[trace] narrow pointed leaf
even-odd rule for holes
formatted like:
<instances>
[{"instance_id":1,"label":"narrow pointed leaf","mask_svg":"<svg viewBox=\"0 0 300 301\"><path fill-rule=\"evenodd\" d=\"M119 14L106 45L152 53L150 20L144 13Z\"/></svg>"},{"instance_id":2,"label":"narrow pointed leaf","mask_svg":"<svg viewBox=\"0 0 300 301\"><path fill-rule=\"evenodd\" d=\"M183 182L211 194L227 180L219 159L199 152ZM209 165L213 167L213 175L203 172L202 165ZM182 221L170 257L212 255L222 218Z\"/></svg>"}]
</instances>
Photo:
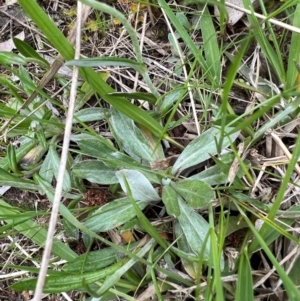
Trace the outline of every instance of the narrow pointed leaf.
<instances>
[{"instance_id":1,"label":"narrow pointed leaf","mask_svg":"<svg viewBox=\"0 0 300 301\"><path fill-rule=\"evenodd\" d=\"M237 289L235 301L254 301L253 285L253 281L251 271L251 266L249 260L248 254L245 252L243 252L240 259L239 266L237 285Z\"/></svg>"},{"instance_id":2,"label":"narrow pointed leaf","mask_svg":"<svg viewBox=\"0 0 300 301\"><path fill-rule=\"evenodd\" d=\"M199 4L198 6L199 10L203 10L201 17L199 21L204 45L206 46L203 48L205 55L207 66L214 78L213 85L220 85L221 71L220 56L218 41L215 29L215 26L212 19L212 16L207 6Z\"/></svg>"},{"instance_id":3,"label":"narrow pointed leaf","mask_svg":"<svg viewBox=\"0 0 300 301\"><path fill-rule=\"evenodd\" d=\"M191 250L198 256L204 247L204 260L208 260L210 256L210 241L209 237L205 246L204 242L209 231L209 224L200 214L196 212L191 208L183 201L179 200L180 214L178 217L178 220Z\"/></svg>"},{"instance_id":4,"label":"narrow pointed leaf","mask_svg":"<svg viewBox=\"0 0 300 301\"><path fill-rule=\"evenodd\" d=\"M98 232L105 232L114 229L119 226L129 221L136 216L136 213L130 202L127 198L121 198L106 204L98 209L88 218L84 224L87 228L93 231ZM143 201L137 201L137 206L142 210L150 203Z\"/></svg>"},{"instance_id":5,"label":"narrow pointed leaf","mask_svg":"<svg viewBox=\"0 0 300 301\"><path fill-rule=\"evenodd\" d=\"M93 58L89 58L74 60L67 61L65 64L67 66L87 67L91 67L112 66L116 66L129 67L134 69L138 72L142 74L146 71L146 66L137 62L133 60L124 58L116 57L95 57Z\"/></svg>"},{"instance_id":6,"label":"narrow pointed leaf","mask_svg":"<svg viewBox=\"0 0 300 301\"><path fill-rule=\"evenodd\" d=\"M100 270L94 271L81 274L71 274L63 273L59 276L48 276L46 279L43 291L45 293L57 293L69 291L83 287L84 285L93 283L99 280L102 280L116 271L123 265L121 261L111 266ZM16 283L11 286L13 290L19 291L30 290L34 290L38 279L29 279L27 280L23 280Z\"/></svg>"},{"instance_id":7,"label":"narrow pointed leaf","mask_svg":"<svg viewBox=\"0 0 300 301\"><path fill-rule=\"evenodd\" d=\"M112 92L114 93L109 93L110 96L114 96L125 97L131 99L135 99L147 101L154 105L157 101L157 97L151 93L141 92L123 93L125 92Z\"/></svg>"},{"instance_id":8,"label":"narrow pointed leaf","mask_svg":"<svg viewBox=\"0 0 300 301\"><path fill-rule=\"evenodd\" d=\"M48 66L49 66L49 63L36 52L30 45L23 41L17 38L13 38L13 41L16 47L21 54L26 57L33 58L37 59L43 62Z\"/></svg>"},{"instance_id":9,"label":"narrow pointed leaf","mask_svg":"<svg viewBox=\"0 0 300 301\"><path fill-rule=\"evenodd\" d=\"M192 253L192 251L188 243L181 227L178 221L174 223L174 229L177 240L177 244L179 249L188 254L188 253ZM181 257L181 260L184 268L191 277L195 279L197 276L199 267L198 263L196 263L192 261L190 261L183 257Z\"/></svg>"},{"instance_id":10,"label":"narrow pointed leaf","mask_svg":"<svg viewBox=\"0 0 300 301\"><path fill-rule=\"evenodd\" d=\"M4 65L17 64L23 65L27 63L26 58L23 58L23 57L16 54L12 52L6 52L2 51L1 53L0 51L0 64Z\"/></svg>"},{"instance_id":11,"label":"narrow pointed leaf","mask_svg":"<svg viewBox=\"0 0 300 301\"><path fill-rule=\"evenodd\" d=\"M219 141L220 137L220 130L215 128L211 128L203 133L198 137L191 142L184 150L178 158L174 165L172 170L172 174L177 174L187 168L198 164L210 158L211 155L217 154L217 148L216 141ZM232 142L237 138L238 134L239 133L235 133L229 136L224 137L223 140L222 149L226 148Z\"/></svg>"},{"instance_id":12,"label":"narrow pointed leaf","mask_svg":"<svg viewBox=\"0 0 300 301\"><path fill-rule=\"evenodd\" d=\"M178 197L179 197L176 191L169 185L168 186L164 186L162 192L162 200L166 207L166 208L168 215L172 215L176 217L180 215L180 210L178 202Z\"/></svg>"},{"instance_id":13,"label":"narrow pointed leaf","mask_svg":"<svg viewBox=\"0 0 300 301\"><path fill-rule=\"evenodd\" d=\"M33 181L25 179L19 177L9 173L3 169L1 167L0 170L0 185L3 186L9 186L21 189L22 190L32 190L36 191L39 190L39 186L34 183Z\"/></svg>"},{"instance_id":14,"label":"narrow pointed leaf","mask_svg":"<svg viewBox=\"0 0 300 301\"><path fill-rule=\"evenodd\" d=\"M55 178L57 179L59 171L60 161L60 159L58 155L54 146L50 146L49 151L51 158L52 167ZM63 190L67 192L71 190L71 179L68 170L66 170L65 173L63 185Z\"/></svg>"},{"instance_id":15,"label":"narrow pointed leaf","mask_svg":"<svg viewBox=\"0 0 300 301\"><path fill-rule=\"evenodd\" d=\"M39 174L45 180L49 183L51 183L54 175L54 173L51 160L51 154L52 153L48 152L44 160L43 161L42 165L40 169Z\"/></svg>"},{"instance_id":16,"label":"narrow pointed leaf","mask_svg":"<svg viewBox=\"0 0 300 301\"><path fill-rule=\"evenodd\" d=\"M80 178L85 179L91 182L92 183L96 183L106 185L118 183L118 180L115 174L116 170L112 169L108 167L103 163L99 161L94 160L90 160L88 161L84 161L74 165L73 169L72 170L75 175Z\"/></svg>"},{"instance_id":17,"label":"narrow pointed leaf","mask_svg":"<svg viewBox=\"0 0 300 301\"><path fill-rule=\"evenodd\" d=\"M79 272L86 272L98 270L103 268L112 264L117 260L116 251L114 248L106 248L96 251L92 251L87 254L83 254L78 257L70 262L66 263L63 268L63 271L72 273ZM134 242L127 246L128 250L132 251L138 246L139 242Z\"/></svg>"},{"instance_id":18,"label":"narrow pointed leaf","mask_svg":"<svg viewBox=\"0 0 300 301\"><path fill-rule=\"evenodd\" d=\"M122 148L133 158L138 161L144 160L148 163L159 159L164 158L162 147L160 143L155 150L155 144L153 147L150 142L141 130L136 126L132 120L125 115L120 112L116 110L112 110L111 117L111 124L114 130L114 135L118 141L122 144Z\"/></svg>"},{"instance_id":19,"label":"narrow pointed leaf","mask_svg":"<svg viewBox=\"0 0 300 301\"><path fill-rule=\"evenodd\" d=\"M105 118L105 114L108 112L106 112L101 108L87 108L79 111L74 114L73 123L79 122L76 120L81 120L79 121L83 122L99 121Z\"/></svg>"}]
</instances>

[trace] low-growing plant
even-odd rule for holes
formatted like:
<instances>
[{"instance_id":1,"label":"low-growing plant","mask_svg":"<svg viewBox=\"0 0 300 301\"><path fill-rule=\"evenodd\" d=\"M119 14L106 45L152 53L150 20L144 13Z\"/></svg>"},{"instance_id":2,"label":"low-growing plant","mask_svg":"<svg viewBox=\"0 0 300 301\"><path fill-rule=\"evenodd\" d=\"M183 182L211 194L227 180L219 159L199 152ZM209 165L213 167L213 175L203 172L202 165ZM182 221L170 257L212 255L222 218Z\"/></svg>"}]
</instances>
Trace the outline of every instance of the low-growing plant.
<instances>
[{"instance_id":1,"label":"low-growing plant","mask_svg":"<svg viewBox=\"0 0 300 301\"><path fill-rule=\"evenodd\" d=\"M80 78L73 122L73 133L63 185L63 202L59 206L60 224L58 230L73 241L82 241L84 253L80 255L72 249L71 243L62 243L58 234L53 243L51 260L43 291L47 293L79 292L93 300L112 300L118 297L128 300L137 300L132 296L139 295L139 301L152 297L162 300L169 295L176 300L190 295L197 300L255 300L254 289L261 284L255 283L253 257L260 254L265 264L273 265L280 279L276 288L284 288L288 300L300 300L297 274L299 261L295 254L293 266L283 267L281 257L274 253L273 243L286 239L288 248L299 245L298 238L290 233L299 214L299 207L294 200L286 209L282 205L290 196L286 194L287 189L297 189L297 180L293 172L298 172L299 142L297 135L289 135L295 144L291 155L283 146L286 157L273 164L276 171L267 169L268 160L247 155L246 149L256 146L266 136L280 143L270 130L281 127L287 128L296 120L300 100L298 95L299 73L296 62L300 61L298 51L299 33L290 33L290 52L287 57L280 57L282 48L268 18L287 12L295 28L299 27L300 5L295 1L286 2L268 15L263 2L260 7L267 17L262 24L255 14L248 15L250 27L235 40L227 41L219 38L215 21L207 3L194 3L192 15L161 0L156 1L169 25L170 34L168 38L173 52L172 59L175 77L183 79L180 84L171 83L168 90L162 93L155 84L143 57L135 30L125 16L113 7L93 0L81 0L87 5L120 21L130 38L135 55L134 59L110 56L74 59L74 48L36 1L18 0L20 4L47 40L59 54L67 67L79 67ZM34 73L27 71L32 63L45 73L51 71L49 63L26 42L14 38L16 53L0 51L0 63L7 76L0 76L0 82L6 101L0 104L3 145L6 151L0 163L0 185L33 192L52 202L59 171L66 107L35 82ZM47 232L40 218L47 219L48 212L16 206L4 197L0 202L2 237L22 235L40 248L44 248ZM96 68L109 66L120 67L138 74L147 86L147 91L117 92L109 82L110 73ZM32 262L40 262L39 255L25 257L20 265L5 263L2 268L29 272L31 276L13 281L11 289L17 291L35 290L39 266L32 267ZM251 68L242 62L255 42L259 45L270 71L266 77L255 76ZM242 115L237 115L231 102L232 91L238 87L261 102L255 102ZM180 140L170 134L172 130L188 120L193 116L197 135L183 147ZM260 192L267 183L279 183L274 196L268 196L266 204L253 194L259 183L259 172L265 175ZM93 188L100 188L105 191L101 200L88 202L86 197ZM192 113L175 119L176 114L187 100L191 102ZM57 93L69 93L69 84L64 76L58 75L56 79L62 88ZM92 124L101 121L110 138L100 134ZM203 41L200 49L192 37L193 32L201 32ZM221 11L220 22L225 20L224 1L217 5ZM122 238L122 245L108 238L108 234ZM289 165L284 172L275 166L284 163ZM96 108L87 106L92 97L97 104ZM222 70L221 60L227 60L226 71ZM166 153L172 144L177 153ZM221 22L219 29L225 35L225 25ZM252 7L249 1L244 0L245 7ZM277 81L282 84L283 91L278 89ZM65 264L55 266L62 259ZM196 112L201 104L202 112Z\"/></svg>"}]
</instances>

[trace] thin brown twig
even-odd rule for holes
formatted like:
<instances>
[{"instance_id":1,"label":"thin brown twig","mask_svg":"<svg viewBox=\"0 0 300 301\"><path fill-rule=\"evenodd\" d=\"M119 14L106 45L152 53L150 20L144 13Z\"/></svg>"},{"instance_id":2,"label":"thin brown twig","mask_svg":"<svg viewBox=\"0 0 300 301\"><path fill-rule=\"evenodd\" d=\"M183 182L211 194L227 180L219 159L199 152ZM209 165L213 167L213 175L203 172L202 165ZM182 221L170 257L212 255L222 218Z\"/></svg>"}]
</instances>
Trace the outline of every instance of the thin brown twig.
<instances>
[{"instance_id":1,"label":"thin brown twig","mask_svg":"<svg viewBox=\"0 0 300 301\"><path fill-rule=\"evenodd\" d=\"M70 140L72 128L72 122L75 109L75 103L77 92L77 85L79 73L79 68L75 66L73 69L72 83L70 93L70 99L67 116L65 127L63 146L62 151L58 175L50 220L47 235L45 247L42 260L41 266L35 292L34 301L38 301L41 300L44 285L49 263L51 251L53 243L60 203L63 187L64 179L68 156ZM76 33L75 38L76 42L75 51L75 59L79 59L80 57L81 36L82 20L82 16L83 4L79 1L77 4L77 15L78 17L76 25Z\"/></svg>"}]
</instances>

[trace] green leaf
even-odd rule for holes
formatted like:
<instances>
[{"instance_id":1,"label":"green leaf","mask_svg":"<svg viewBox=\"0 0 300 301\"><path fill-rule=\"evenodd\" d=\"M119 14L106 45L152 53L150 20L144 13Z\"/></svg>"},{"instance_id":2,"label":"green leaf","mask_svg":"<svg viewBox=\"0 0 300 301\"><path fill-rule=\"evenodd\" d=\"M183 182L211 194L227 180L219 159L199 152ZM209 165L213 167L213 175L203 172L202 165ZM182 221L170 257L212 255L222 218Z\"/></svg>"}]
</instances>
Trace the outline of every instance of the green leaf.
<instances>
[{"instance_id":1,"label":"green leaf","mask_svg":"<svg viewBox=\"0 0 300 301\"><path fill-rule=\"evenodd\" d=\"M39 143L43 148L45 151L47 148L47 139L45 135L45 130L41 125L40 123L33 121L31 124L32 128L33 128L36 135L36 139L37 139Z\"/></svg>"},{"instance_id":2,"label":"green leaf","mask_svg":"<svg viewBox=\"0 0 300 301\"><path fill-rule=\"evenodd\" d=\"M235 300L238 301L254 301L253 282L251 271L251 266L249 260L248 253L247 255L246 249L242 254L240 258L238 275L237 286L236 296Z\"/></svg>"},{"instance_id":3,"label":"green leaf","mask_svg":"<svg viewBox=\"0 0 300 301\"><path fill-rule=\"evenodd\" d=\"M188 254L193 253L187 241L183 231L178 221L175 221L174 225L174 229L177 243L179 249L184 252ZM184 268L189 275L193 278L195 279L197 276L199 272L199 264L192 261L187 260L185 257L180 258Z\"/></svg>"},{"instance_id":4,"label":"green leaf","mask_svg":"<svg viewBox=\"0 0 300 301\"><path fill-rule=\"evenodd\" d=\"M136 170L128 170L124 169L117 172L116 171L116 175L120 183L122 188L125 193L128 193L124 180L124 176L125 177L128 183L132 197L136 200L145 201L145 202L158 201L160 200L160 197L157 192L153 187L148 179L140 172Z\"/></svg>"},{"instance_id":5,"label":"green leaf","mask_svg":"<svg viewBox=\"0 0 300 301\"><path fill-rule=\"evenodd\" d=\"M156 137L160 137L163 132L163 127L151 116L150 116L148 112L142 110L129 102L125 99L120 97L110 96L109 97L109 93L113 92L112 88L110 87L103 81L103 83L99 82L99 77L94 77L93 70L89 70L84 69L84 74L82 75L89 83L93 88L100 96L114 107L135 121L151 131ZM164 137L169 140L171 139L165 134Z\"/></svg>"},{"instance_id":6,"label":"green leaf","mask_svg":"<svg viewBox=\"0 0 300 301\"><path fill-rule=\"evenodd\" d=\"M171 215L176 217L180 215L180 210L178 202L178 199L179 197L176 191L169 185L165 186L164 185L162 192L162 200L166 207L166 208L168 215Z\"/></svg>"},{"instance_id":7,"label":"green leaf","mask_svg":"<svg viewBox=\"0 0 300 301\"><path fill-rule=\"evenodd\" d=\"M132 258L122 266L118 269L114 271L114 273L106 278L106 279L99 290L97 291L97 295L101 295L105 293L107 290L113 286L117 285L120 281L121 277L133 266L140 261ZM155 243L155 239L151 239L137 252L136 256L141 257L145 256L154 245Z\"/></svg>"},{"instance_id":8,"label":"green leaf","mask_svg":"<svg viewBox=\"0 0 300 301\"><path fill-rule=\"evenodd\" d=\"M126 191L127 191L128 197L135 211L140 224L145 231L149 234L153 241L155 241L159 244L165 249L167 250L168 249L168 245L164 239L160 236L156 228L152 225L148 219L143 213L142 211L137 204L137 202L133 197L131 192L129 183L126 177L123 173L123 179Z\"/></svg>"},{"instance_id":9,"label":"green leaf","mask_svg":"<svg viewBox=\"0 0 300 301\"><path fill-rule=\"evenodd\" d=\"M74 240L78 241L80 238L79 234L79 230L72 224L66 219L63 219L62 221L64 232L64 234L67 240Z\"/></svg>"},{"instance_id":10,"label":"green leaf","mask_svg":"<svg viewBox=\"0 0 300 301\"><path fill-rule=\"evenodd\" d=\"M201 16L200 21L199 19L201 30L201 35L203 39L203 45L205 45L203 48L205 55L207 66L209 71L212 75L214 77L214 81L212 83L213 87L219 86L221 82L221 64L220 59L221 57L217 37L217 33L215 27L213 23L212 16L208 9L207 5L204 6L199 4L198 6L199 10L203 10Z\"/></svg>"},{"instance_id":11,"label":"green leaf","mask_svg":"<svg viewBox=\"0 0 300 301\"><path fill-rule=\"evenodd\" d=\"M94 232L90 230L86 227L74 217L68 209L61 203L59 206L60 213L62 214L64 218L68 219L71 223L82 231L88 234L109 246L113 247L116 250L121 252L125 254L130 258L142 263L146 266L153 264L143 258L142 254L138 253L138 254L127 250L127 249L120 246L114 244L110 241L105 239L101 236L98 235ZM192 282L170 271L164 269L157 265L156 269L171 277L186 285L190 286L194 284ZM46 193L50 201L53 202L53 198L54 198L53 194L49 188L49 183L42 180L39 176L35 175L35 180L39 183ZM153 244L154 240L150 240L150 248ZM126 265L123 267L127 269ZM129 260L129 264L131 264L130 262Z\"/></svg>"},{"instance_id":12,"label":"green leaf","mask_svg":"<svg viewBox=\"0 0 300 301\"><path fill-rule=\"evenodd\" d=\"M207 206L209 202L210 202L215 199L215 193L213 189L206 183L202 181L197 180L193 180L187 179L188 180L183 180L176 182L172 182L171 185L174 190L184 199L185 199L188 205L196 209L199 209Z\"/></svg>"},{"instance_id":13,"label":"green leaf","mask_svg":"<svg viewBox=\"0 0 300 301\"><path fill-rule=\"evenodd\" d=\"M106 248L96 251L92 251L87 254L83 254L71 261L65 264L62 271L73 273L78 272L86 272L98 270L103 268L114 263L117 259L116 249L112 248ZM133 251L137 247L140 242L138 241L126 246L127 250ZM120 251L120 257L122 254Z\"/></svg>"},{"instance_id":14,"label":"green leaf","mask_svg":"<svg viewBox=\"0 0 300 301\"><path fill-rule=\"evenodd\" d=\"M114 147L112 143L108 140L104 138L100 135L80 134L76 135L72 135L71 140L77 142L80 147L86 154L92 157L97 158L101 158L101 154L104 152L105 156L113 151L117 151Z\"/></svg>"},{"instance_id":15,"label":"green leaf","mask_svg":"<svg viewBox=\"0 0 300 301\"><path fill-rule=\"evenodd\" d=\"M117 199L113 201L102 206L98 209L88 218L84 224L87 228L93 231L98 232L105 232L109 230L114 229L119 226L129 221L136 216L136 213L130 202L127 198L120 198L122 199ZM137 204L142 211L149 203L144 201L137 201Z\"/></svg>"},{"instance_id":16,"label":"green leaf","mask_svg":"<svg viewBox=\"0 0 300 301\"><path fill-rule=\"evenodd\" d=\"M126 168L139 170L141 172L152 182L156 183L160 183L160 182L156 174L152 171L140 164L130 157L116 150L112 145L108 143L105 139L101 138L101 140L93 139L86 140L86 134L82 140L72 139L77 141L78 145L82 151L83 154L96 158L98 158L108 167L113 170L118 170Z\"/></svg>"},{"instance_id":17,"label":"green leaf","mask_svg":"<svg viewBox=\"0 0 300 301\"><path fill-rule=\"evenodd\" d=\"M13 38L13 41L17 49L23 56L31 58L34 58L43 62L48 66L50 66L48 62L37 53L30 45L23 41L17 38Z\"/></svg>"},{"instance_id":18,"label":"green leaf","mask_svg":"<svg viewBox=\"0 0 300 301\"><path fill-rule=\"evenodd\" d=\"M34 90L33 86L34 88L36 85L36 84L33 80L30 74L26 68L22 66L19 66L19 68L17 72L14 74L19 78L22 83L22 87L27 95L28 97ZM35 105L39 103L39 99L37 97L29 106L30 108L34 108ZM17 104L16 109L19 109L23 104L23 100ZM42 108L39 109L39 110L34 113L38 116L38 112L44 109ZM29 112L29 111L25 109L24 111L27 112L25 111Z\"/></svg>"},{"instance_id":19,"label":"green leaf","mask_svg":"<svg viewBox=\"0 0 300 301\"><path fill-rule=\"evenodd\" d=\"M122 261L121 261L111 266L100 270L94 271L81 274L76 274L72 275L72 274L63 273L59 276L48 276L45 281L43 292L46 293L56 293L65 292L73 290L78 289L88 284L94 283L99 280L102 280L116 271L123 265ZM38 279L29 279L27 280L22 280L16 283L11 286L12 289L17 291L30 290L34 290Z\"/></svg>"},{"instance_id":20,"label":"green leaf","mask_svg":"<svg viewBox=\"0 0 300 301\"><path fill-rule=\"evenodd\" d=\"M6 52L2 51L1 53L0 51L0 64L4 65L17 64L26 64L27 62L26 58L24 58L12 52Z\"/></svg>"},{"instance_id":21,"label":"green leaf","mask_svg":"<svg viewBox=\"0 0 300 301\"><path fill-rule=\"evenodd\" d=\"M64 204L60 203L59 206L59 210L62 216L79 229L83 232L100 241L120 252L126 254L129 258L133 258L141 262L146 265L151 264L146 260L143 258L138 257L135 253L132 252L127 250L127 249L115 244L92 231L86 227L74 217L74 216L70 211ZM34 176L34 180L39 183L40 186L44 191L47 195L48 199L52 202L53 202L54 196L52 189L52 188L49 183L45 181L40 177L36 174ZM187 281L190 285L190 282L181 277L178 278L180 278L182 283L186 283ZM163 270L159 267L157 267L158 270Z\"/></svg>"},{"instance_id":22,"label":"green leaf","mask_svg":"<svg viewBox=\"0 0 300 301\"><path fill-rule=\"evenodd\" d=\"M289 274L289 276L295 285L299 287L300 283L300 272L299 274L300 268L300 258L298 257L295 262L294 262L291 270Z\"/></svg>"},{"instance_id":23,"label":"green leaf","mask_svg":"<svg viewBox=\"0 0 300 301\"><path fill-rule=\"evenodd\" d=\"M223 123L229 125L230 123L230 127L232 127L241 128L241 124L243 124L245 123L245 119L238 116L234 114L227 114L223 116L214 120L213 124L217 126L221 126L222 124ZM252 137L254 136L254 132L250 124L246 127L242 127L244 131L245 131Z\"/></svg>"},{"instance_id":24,"label":"green leaf","mask_svg":"<svg viewBox=\"0 0 300 301\"><path fill-rule=\"evenodd\" d=\"M171 45L171 51L176 57L180 57L182 52L183 52L181 47L178 43L178 39L181 37L177 34L179 33L174 33L174 35L171 33L169 33L168 36L168 40ZM182 64L180 60L178 60L175 69L175 73L177 76L181 76L182 70L181 64L182 66Z\"/></svg>"},{"instance_id":25,"label":"green leaf","mask_svg":"<svg viewBox=\"0 0 300 301\"><path fill-rule=\"evenodd\" d=\"M85 81L80 88L80 90L79 90L76 98L75 109L75 113L84 106L87 102L95 93L95 92L88 82ZM104 81L106 82L110 75L108 71L97 71L96 74L99 77ZM103 111L107 111L103 108L102 109Z\"/></svg>"},{"instance_id":26,"label":"green leaf","mask_svg":"<svg viewBox=\"0 0 300 301\"><path fill-rule=\"evenodd\" d=\"M217 160L217 158L213 157L214 160L217 164L206 169L201 172L190 177L188 178L190 179L199 180L205 182L211 186L216 185L224 184L224 183L228 182L228 173L234 159L234 155L233 153L229 153L219 156ZM236 180L242 177L245 173L242 169L243 168L240 168L237 174Z\"/></svg>"},{"instance_id":27,"label":"green leaf","mask_svg":"<svg viewBox=\"0 0 300 301\"><path fill-rule=\"evenodd\" d=\"M54 175L56 179L57 179L59 171L60 161L60 159L58 155L54 146L52 144L49 149L49 151L51 158L51 162ZM68 170L66 170L65 173L63 185L63 189L66 193L67 192L71 190L71 179Z\"/></svg>"},{"instance_id":28,"label":"green leaf","mask_svg":"<svg viewBox=\"0 0 300 301\"><path fill-rule=\"evenodd\" d=\"M274 88L267 80L259 76L257 78L257 93L259 93L263 95L265 95L265 97L269 97L275 93ZM238 69L239 74L240 74L247 80L245 81L251 82L252 78L252 72L250 68L246 65L242 63L241 63ZM235 59L235 55L231 54L232 53L225 52L226 57L233 63L234 63ZM247 89L247 86L245 86L245 89ZM255 87L252 88L256 89ZM241 84L240 81L239 84Z\"/></svg>"},{"instance_id":29,"label":"green leaf","mask_svg":"<svg viewBox=\"0 0 300 301\"><path fill-rule=\"evenodd\" d=\"M39 190L39 186L34 183L34 182L30 180L26 180L14 175L9 173L3 169L1 167L0 169L0 185L3 186L9 186L17 188L23 190L30 190L37 191Z\"/></svg>"},{"instance_id":30,"label":"green leaf","mask_svg":"<svg viewBox=\"0 0 300 301\"><path fill-rule=\"evenodd\" d=\"M64 273L65 272L74 273L88 272L92 271L99 270L112 264L116 261L116 251L112 248L104 248L104 249L97 251L90 252L87 254L83 254L78 257L74 260L65 264L63 268Z\"/></svg>"},{"instance_id":31,"label":"green leaf","mask_svg":"<svg viewBox=\"0 0 300 301\"><path fill-rule=\"evenodd\" d=\"M111 125L113 129L113 133L117 141L121 142L122 149L138 162L142 161L148 164L151 162L164 158L164 153L161 144L157 145L157 147L155 150L155 145L152 145L143 132L136 126L132 120L125 115L114 109L112 109L111 114Z\"/></svg>"},{"instance_id":32,"label":"green leaf","mask_svg":"<svg viewBox=\"0 0 300 301\"><path fill-rule=\"evenodd\" d=\"M198 164L210 158L211 155L217 154L217 147L216 143L220 138L220 130L215 128L211 128L206 131L196 138L189 144L187 146L183 151L176 161L173 167L172 172L173 175L178 174L187 168ZM225 136L223 139L222 150L231 144L237 137L239 133L234 133L229 136ZM230 130L230 128L227 129Z\"/></svg>"},{"instance_id":33,"label":"green leaf","mask_svg":"<svg viewBox=\"0 0 300 301\"><path fill-rule=\"evenodd\" d=\"M14 173L18 173L19 175L19 170L17 162L16 153L14 148L12 144L10 143L7 147L7 156L10 168Z\"/></svg>"},{"instance_id":34,"label":"green leaf","mask_svg":"<svg viewBox=\"0 0 300 301\"><path fill-rule=\"evenodd\" d=\"M50 152L48 152L43 162L39 171L39 175L45 180L49 183L51 183L54 175L54 173L52 165L52 157Z\"/></svg>"},{"instance_id":35,"label":"green leaf","mask_svg":"<svg viewBox=\"0 0 300 301\"><path fill-rule=\"evenodd\" d=\"M201 172L190 177L189 178L189 179L194 180L200 180L212 186L214 185L218 185L226 183L228 180L228 175L224 174L217 165L215 165L208 168Z\"/></svg>"},{"instance_id":36,"label":"green leaf","mask_svg":"<svg viewBox=\"0 0 300 301\"><path fill-rule=\"evenodd\" d=\"M231 215L225 220L227 221L223 224L226 224L226 231L225 236L227 237L231 234L238 231L238 230L243 229L248 227L246 222L238 216ZM217 226L218 231L220 230L219 227L220 225Z\"/></svg>"},{"instance_id":37,"label":"green leaf","mask_svg":"<svg viewBox=\"0 0 300 301\"><path fill-rule=\"evenodd\" d=\"M154 105L155 105L157 101L157 97L151 93L141 92L123 93L125 92L112 92L114 93L109 93L110 96L114 96L125 97L129 99L135 99L147 101Z\"/></svg>"},{"instance_id":38,"label":"green leaf","mask_svg":"<svg viewBox=\"0 0 300 301\"><path fill-rule=\"evenodd\" d=\"M185 14L186 13L180 12L179 12L175 14L176 16L176 17L180 23L186 30L190 30L192 26L189 22Z\"/></svg>"},{"instance_id":39,"label":"green leaf","mask_svg":"<svg viewBox=\"0 0 300 301\"><path fill-rule=\"evenodd\" d=\"M130 285L129 286L127 280L125 284L121 283L123 282L122 279L114 286L113 290L109 290L102 294L101 296L101 301L109 301L117 299L115 298L119 299L118 296L125 296L130 298L129 295L127 295L125 294L135 290L135 286ZM96 298L90 300L88 299L90 301L100 301L100 300L97 296Z\"/></svg>"},{"instance_id":40,"label":"green leaf","mask_svg":"<svg viewBox=\"0 0 300 301\"><path fill-rule=\"evenodd\" d=\"M179 100L177 99L183 99L186 93L187 93L187 89L186 86L180 85L177 86L172 90L166 93L163 98L158 104L159 110L162 114L166 114L171 107Z\"/></svg>"},{"instance_id":41,"label":"green leaf","mask_svg":"<svg viewBox=\"0 0 300 301\"><path fill-rule=\"evenodd\" d=\"M288 63L288 67L287 72L285 89L289 89L293 87L295 85L296 79L298 73L297 69L295 65L295 62L300 63L300 54L299 50L300 48L300 44L299 33L291 32L292 36L290 42L289 50ZM296 28L300 28L300 4L298 4L295 9L294 12L293 20L293 24Z\"/></svg>"},{"instance_id":42,"label":"green leaf","mask_svg":"<svg viewBox=\"0 0 300 301\"><path fill-rule=\"evenodd\" d=\"M124 58L116 57L96 57L94 58L89 58L74 60L67 61L65 64L67 66L88 67L93 67L112 66L116 66L129 67L134 69L138 72L142 74L146 71L146 66L133 60Z\"/></svg>"},{"instance_id":43,"label":"green leaf","mask_svg":"<svg viewBox=\"0 0 300 301\"><path fill-rule=\"evenodd\" d=\"M118 180L115 174L116 170L112 169L108 167L103 163L99 161L93 160L87 160L89 161L85 161L75 164L72 170L75 175L80 178L85 179L91 182L92 183L96 183L106 185L118 183Z\"/></svg>"},{"instance_id":44,"label":"green leaf","mask_svg":"<svg viewBox=\"0 0 300 301\"><path fill-rule=\"evenodd\" d=\"M99 108L95 107L97 108L89 108L83 109L75 113L74 116L73 123L77 123L79 119L79 121L84 122L99 121L104 119L105 117L106 112L102 109L104 108Z\"/></svg>"},{"instance_id":45,"label":"green leaf","mask_svg":"<svg viewBox=\"0 0 300 301\"><path fill-rule=\"evenodd\" d=\"M209 225L207 221L200 215L191 208L183 201L178 200L180 211L180 215L178 216L178 220L182 229L188 244L194 254L199 255L204 248L204 256L203 261L207 261L210 257L210 238L208 238L206 243L204 246L204 242L209 232Z\"/></svg>"}]
</instances>

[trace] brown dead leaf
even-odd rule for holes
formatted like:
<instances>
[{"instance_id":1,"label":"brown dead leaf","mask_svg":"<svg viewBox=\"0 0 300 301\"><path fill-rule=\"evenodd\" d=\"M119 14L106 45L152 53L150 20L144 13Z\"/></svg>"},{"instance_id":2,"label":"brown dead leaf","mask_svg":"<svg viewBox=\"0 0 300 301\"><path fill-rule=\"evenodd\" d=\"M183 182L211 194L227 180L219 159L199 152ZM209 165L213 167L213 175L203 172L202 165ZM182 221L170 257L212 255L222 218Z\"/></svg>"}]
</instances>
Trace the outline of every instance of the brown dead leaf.
<instances>
[{"instance_id":1,"label":"brown dead leaf","mask_svg":"<svg viewBox=\"0 0 300 301\"><path fill-rule=\"evenodd\" d=\"M13 40L12 38L4 42L0 43L0 51L7 51L9 52L16 48L14 44ZM15 38L17 38L23 41L24 41L25 37L25 34L23 30L22 32L15 36Z\"/></svg>"}]
</instances>

